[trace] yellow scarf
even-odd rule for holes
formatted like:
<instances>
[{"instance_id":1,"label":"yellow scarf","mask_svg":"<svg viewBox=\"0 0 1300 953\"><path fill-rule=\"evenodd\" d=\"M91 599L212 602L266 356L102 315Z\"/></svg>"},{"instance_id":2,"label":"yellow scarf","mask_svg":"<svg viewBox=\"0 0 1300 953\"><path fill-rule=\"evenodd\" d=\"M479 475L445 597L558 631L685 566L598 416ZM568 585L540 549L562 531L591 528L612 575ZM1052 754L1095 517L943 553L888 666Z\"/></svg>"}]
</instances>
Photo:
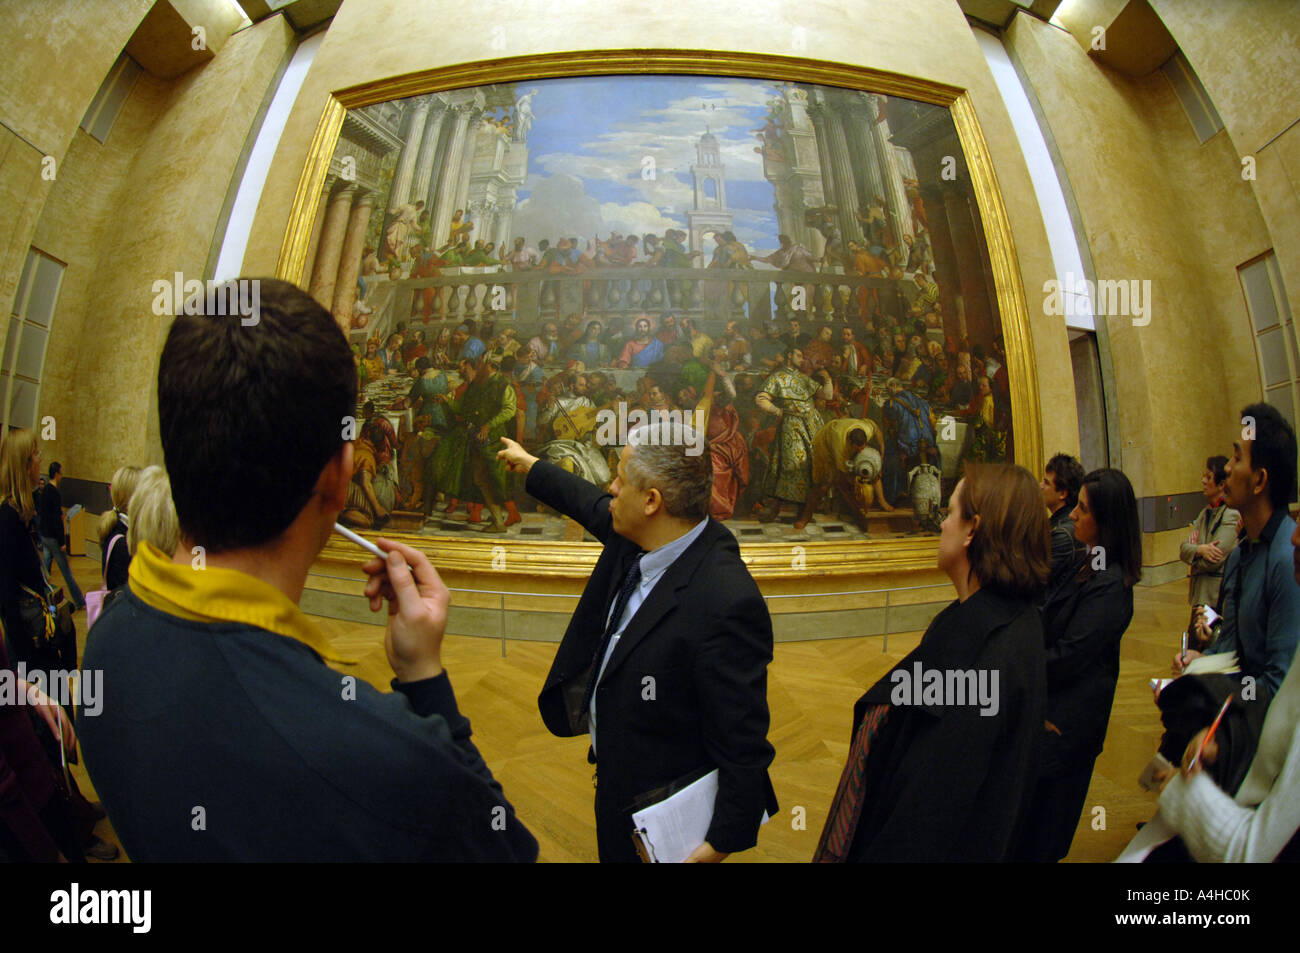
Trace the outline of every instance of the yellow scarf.
<instances>
[{"instance_id":1,"label":"yellow scarf","mask_svg":"<svg viewBox=\"0 0 1300 953\"><path fill-rule=\"evenodd\" d=\"M259 628L300 641L316 651L323 659L340 664L356 664L356 660L345 658L332 651L323 635L300 609L278 589L260 579L235 570L215 567L198 569L175 563L151 543L143 542L130 563L129 576L131 591L149 606L167 614L198 622L233 622Z\"/></svg>"}]
</instances>

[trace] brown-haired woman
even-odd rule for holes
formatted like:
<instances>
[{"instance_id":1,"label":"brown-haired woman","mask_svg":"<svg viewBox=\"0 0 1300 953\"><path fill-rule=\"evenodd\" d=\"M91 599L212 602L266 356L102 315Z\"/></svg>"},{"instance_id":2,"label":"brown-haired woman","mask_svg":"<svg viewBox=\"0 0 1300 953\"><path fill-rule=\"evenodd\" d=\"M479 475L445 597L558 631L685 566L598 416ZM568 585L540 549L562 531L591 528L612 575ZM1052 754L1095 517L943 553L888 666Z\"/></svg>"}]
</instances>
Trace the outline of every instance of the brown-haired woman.
<instances>
[{"instance_id":1,"label":"brown-haired woman","mask_svg":"<svg viewBox=\"0 0 1300 953\"><path fill-rule=\"evenodd\" d=\"M1037 862L1056 862L1068 853L1086 800L1095 761L1102 751L1119 672L1120 642L1133 615L1132 587L1141 577L1140 525L1136 501L1129 479L1118 469L1097 469L1085 475L1078 502L1071 514L1077 540L1088 549L1081 567L1048 593L1042 611L1045 637L1048 693L1044 753L1019 859Z\"/></svg>"},{"instance_id":2,"label":"brown-haired woman","mask_svg":"<svg viewBox=\"0 0 1300 953\"><path fill-rule=\"evenodd\" d=\"M998 861L1010 859L1036 774L1036 755L1045 702L1042 623L1034 604L1050 571L1048 520L1036 479L1021 467L1008 465L968 465L950 500L940 538L938 564L951 578L958 598L933 620L918 646L856 703L850 752L814 862L941 861Z\"/></svg>"}]
</instances>

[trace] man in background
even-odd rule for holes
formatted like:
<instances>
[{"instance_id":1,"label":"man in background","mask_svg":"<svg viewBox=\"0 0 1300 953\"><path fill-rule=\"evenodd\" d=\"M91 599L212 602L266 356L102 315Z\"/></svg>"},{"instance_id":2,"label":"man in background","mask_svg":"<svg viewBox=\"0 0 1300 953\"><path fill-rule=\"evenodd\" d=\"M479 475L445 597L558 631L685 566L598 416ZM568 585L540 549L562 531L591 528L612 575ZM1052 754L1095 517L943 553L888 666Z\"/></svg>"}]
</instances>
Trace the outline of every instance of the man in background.
<instances>
[{"instance_id":1,"label":"man in background","mask_svg":"<svg viewBox=\"0 0 1300 953\"><path fill-rule=\"evenodd\" d=\"M50 571L52 561L56 560L68 588L68 594L77 610L85 608L84 597L71 571L68 561L66 551L70 539L66 531L65 516L59 487L63 477L61 462L52 462L49 467L47 484L38 497L38 528L42 543L44 567L47 577Z\"/></svg>"},{"instance_id":2,"label":"man in background","mask_svg":"<svg viewBox=\"0 0 1300 953\"><path fill-rule=\"evenodd\" d=\"M1051 570L1043 598L1075 570L1085 554L1083 545L1075 540L1073 522L1070 515L1076 506L1085 473L1080 461L1066 454L1058 453L1048 460L1040 486L1045 504L1049 512L1049 523L1051 530Z\"/></svg>"},{"instance_id":3,"label":"man in background","mask_svg":"<svg viewBox=\"0 0 1300 953\"><path fill-rule=\"evenodd\" d=\"M1226 560L1218 607L1221 618L1213 630L1205 626L1203 613L1197 615L1196 630L1203 639L1214 639L1205 654L1237 653L1241 675L1258 681L1258 700L1267 701L1276 693L1292 663L1300 638L1300 589L1295 580L1291 537L1297 525L1287 512L1297 493L1297 446L1295 432L1277 410L1264 402L1247 406L1241 413L1241 436L1233 445L1233 454L1225 466L1225 502L1241 515L1242 536ZM1188 651L1174 657L1175 676L1200 652Z\"/></svg>"}]
</instances>

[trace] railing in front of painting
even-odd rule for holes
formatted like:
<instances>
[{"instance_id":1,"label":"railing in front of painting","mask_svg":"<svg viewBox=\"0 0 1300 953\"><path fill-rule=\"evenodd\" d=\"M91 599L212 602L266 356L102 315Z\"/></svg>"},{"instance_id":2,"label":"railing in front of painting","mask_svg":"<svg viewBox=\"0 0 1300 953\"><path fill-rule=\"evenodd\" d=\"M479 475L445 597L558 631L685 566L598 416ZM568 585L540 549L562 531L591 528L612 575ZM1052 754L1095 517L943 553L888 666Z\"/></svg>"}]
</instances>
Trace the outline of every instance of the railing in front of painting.
<instances>
[{"instance_id":1,"label":"railing in front of painting","mask_svg":"<svg viewBox=\"0 0 1300 953\"><path fill-rule=\"evenodd\" d=\"M438 277L388 280L380 275L368 280L392 282L392 307L386 323L415 320L452 324L469 319L513 320L529 325L585 312L591 319L632 318L642 312L654 315L665 312L712 321L729 319L843 321L879 311L899 317L906 315L911 304L904 280L851 275L770 270L633 267L598 267L576 274L477 268L445 268Z\"/></svg>"},{"instance_id":2,"label":"railing in front of painting","mask_svg":"<svg viewBox=\"0 0 1300 953\"><path fill-rule=\"evenodd\" d=\"M884 605L865 607L865 609L883 610L883 622L880 633L869 633L867 637L882 636L882 653L887 652L890 632L890 609L902 609L905 605L935 605L931 618L949 601L950 587L943 582L926 585L830 592L799 593L762 596L766 602L784 599L817 599L853 596L884 596ZM450 587L449 592L479 596L498 597L496 606L469 606L463 607L495 611L499 622L497 635L492 637L500 640L502 658L506 657L507 640L507 611L529 611L519 609L507 610L505 597L520 597L530 599L570 599L576 604L581 594L566 594L460 588ZM937 603L898 603L891 600L893 593L911 592L923 590L946 590L943 599ZM921 631L913 625L898 632ZM847 633L844 637L856 637L861 633ZM813 612L835 611L831 609L813 610Z\"/></svg>"}]
</instances>

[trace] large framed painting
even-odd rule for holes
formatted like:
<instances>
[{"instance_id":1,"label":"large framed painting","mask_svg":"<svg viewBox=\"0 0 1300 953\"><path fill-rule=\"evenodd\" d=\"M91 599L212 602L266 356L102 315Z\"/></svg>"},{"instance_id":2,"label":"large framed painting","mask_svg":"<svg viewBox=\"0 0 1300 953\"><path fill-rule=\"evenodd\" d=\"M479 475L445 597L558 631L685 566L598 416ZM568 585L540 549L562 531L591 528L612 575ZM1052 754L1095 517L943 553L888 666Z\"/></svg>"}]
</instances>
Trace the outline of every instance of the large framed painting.
<instances>
[{"instance_id":1,"label":"large framed painting","mask_svg":"<svg viewBox=\"0 0 1300 953\"><path fill-rule=\"evenodd\" d=\"M1038 461L1039 425L1025 305L1002 201L971 106L961 90L845 66L766 56L641 51L540 57L461 66L338 92L324 111L299 187L278 270L330 308L351 340L358 376L356 471L342 520L355 528L408 538L461 568L485 568L508 551L536 572L565 572L594 560L597 550L574 525L534 503L494 456L504 436L593 483L608 484L629 430L641 422L672 421L714 467L711 515L732 529L755 571L805 571L845 572L932 567L942 507L970 461Z\"/></svg>"}]
</instances>

